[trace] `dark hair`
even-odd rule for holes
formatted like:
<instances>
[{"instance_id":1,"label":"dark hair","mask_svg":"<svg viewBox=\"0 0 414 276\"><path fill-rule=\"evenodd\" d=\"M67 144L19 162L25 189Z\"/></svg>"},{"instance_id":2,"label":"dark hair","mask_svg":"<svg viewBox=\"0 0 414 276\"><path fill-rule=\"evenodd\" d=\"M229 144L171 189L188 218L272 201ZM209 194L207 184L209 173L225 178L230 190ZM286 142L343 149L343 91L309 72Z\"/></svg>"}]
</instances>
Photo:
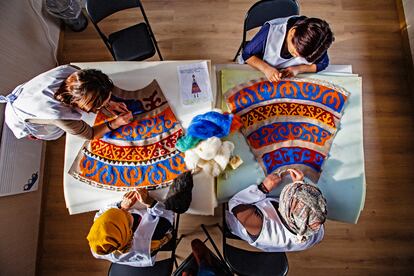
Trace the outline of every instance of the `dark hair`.
<instances>
[{"instance_id":1,"label":"dark hair","mask_svg":"<svg viewBox=\"0 0 414 276\"><path fill-rule=\"evenodd\" d=\"M334 36L327 22L323 20L316 18L304 18L306 19L299 20L291 27L296 29L295 30L293 42L297 51L300 56L304 58L309 62L314 62L324 54L331 45L334 40Z\"/></svg>"},{"instance_id":2,"label":"dark hair","mask_svg":"<svg viewBox=\"0 0 414 276\"><path fill-rule=\"evenodd\" d=\"M87 69L85 70L80 70L72 74L68 77L66 79L58 90L54 95L54 99L71 106L76 107L84 111L89 112L101 107L103 103L107 100L114 85L107 75L98 70L92 69Z\"/></svg>"}]
</instances>

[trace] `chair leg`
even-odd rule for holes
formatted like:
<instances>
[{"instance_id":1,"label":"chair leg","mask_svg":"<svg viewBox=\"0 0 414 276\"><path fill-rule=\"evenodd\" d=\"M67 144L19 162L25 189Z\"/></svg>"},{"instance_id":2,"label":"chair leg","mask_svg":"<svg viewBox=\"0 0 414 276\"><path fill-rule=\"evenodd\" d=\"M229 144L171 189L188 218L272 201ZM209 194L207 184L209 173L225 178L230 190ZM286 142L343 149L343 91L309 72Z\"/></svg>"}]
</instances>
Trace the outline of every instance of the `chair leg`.
<instances>
[{"instance_id":1,"label":"chair leg","mask_svg":"<svg viewBox=\"0 0 414 276\"><path fill-rule=\"evenodd\" d=\"M161 61L163 61L163 58L160 51L156 40L155 41L155 37L153 37L153 41L156 48L156 50L158 54Z\"/></svg>"},{"instance_id":2,"label":"chair leg","mask_svg":"<svg viewBox=\"0 0 414 276\"><path fill-rule=\"evenodd\" d=\"M147 17L143 6L141 2L142 1L138 1L140 2L139 6L142 14L147 25L148 30L155 46L157 52L161 61L163 61L163 58L159 49L155 36L149 23L149 21Z\"/></svg>"},{"instance_id":3,"label":"chair leg","mask_svg":"<svg viewBox=\"0 0 414 276\"><path fill-rule=\"evenodd\" d=\"M184 237L184 235L180 235L177 240L176 243L176 248L180 243L181 241Z\"/></svg>"},{"instance_id":4,"label":"chair leg","mask_svg":"<svg viewBox=\"0 0 414 276\"><path fill-rule=\"evenodd\" d=\"M173 261L177 269L178 265L178 263L176 259L176 249L178 245L182 238L182 236L181 235L179 239L178 237L178 241L177 243L178 230L180 218L180 214L176 214L176 216L173 227L174 228L173 231L174 247L171 254L171 258L173 258Z\"/></svg>"},{"instance_id":5,"label":"chair leg","mask_svg":"<svg viewBox=\"0 0 414 276\"><path fill-rule=\"evenodd\" d=\"M218 248L205 226L204 224L201 224L201 227L207 238L204 242L204 243L208 240L209 240L213 247L216 253L225 266L228 273L228 275L234 275L234 273L229 265L225 260L223 256L218 249ZM217 225L212 225L219 227L222 232L222 229L219 224L215 224ZM223 239L225 238L223 233Z\"/></svg>"},{"instance_id":6,"label":"chair leg","mask_svg":"<svg viewBox=\"0 0 414 276\"><path fill-rule=\"evenodd\" d=\"M203 231L212 245L217 254L221 260L222 261L225 263L226 263L223 256L222 255L219 250L213 239L212 240L211 236L206 228L204 224L201 224L201 227Z\"/></svg>"},{"instance_id":7,"label":"chair leg","mask_svg":"<svg viewBox=\"0 0 414 276\"><path fill-rule=\"evenodd\" d=\"M243 43L241 43L237 52L233 60L233 62L235 62L242 48Z\"/></svg>"}]
</instances>

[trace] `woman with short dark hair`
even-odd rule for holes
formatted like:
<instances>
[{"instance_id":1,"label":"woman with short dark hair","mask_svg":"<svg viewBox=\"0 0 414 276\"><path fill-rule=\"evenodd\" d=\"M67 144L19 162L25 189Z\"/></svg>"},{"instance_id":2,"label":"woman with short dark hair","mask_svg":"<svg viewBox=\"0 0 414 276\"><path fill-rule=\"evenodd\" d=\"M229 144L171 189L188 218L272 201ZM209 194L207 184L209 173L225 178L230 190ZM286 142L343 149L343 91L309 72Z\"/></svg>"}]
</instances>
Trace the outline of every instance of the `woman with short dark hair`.
<instances>
[{"instance_id":1,"label":"woman with short dark hair","mask_svg":"<svg viewBox=\"0 0 414 276\"><path fill-rule=\"evenodd\" d=\"M124 103L113 101L112 96L112 90L117 89L107 75L98 70L90 69L83 70L69 65L63 65L39 75L14 89L12 93L6 96L0 96L0 102L6 103L5 122L17 138L22 138L28 136L32 138L46 140L56 140L66 132L87 139L99 138L109 131L129 123L133 116ZM81 111L97 113L101 108L105 108L114 115L114 119L110 122L92 127L83 121Z\"/></svg>"},{"instance_id":2,"label":"woman with short dark hair","mask_svg":"<svg viewBox=\"0 0 414 276\"><path fill-rule=\"evenodd\" d=\"M266 22L261 29L249 43L244 48L239 61L244 62L263 72L270 81L277 81L285 77L293 77L300 73L311 72L318 72L325 69L329 63L329 58L327 54L328 49L334 40L334 36L327 22L321 19L315 18L308 18L304 16L291 16L293 17L279 18Z\"/></svg>"}]
</instances>

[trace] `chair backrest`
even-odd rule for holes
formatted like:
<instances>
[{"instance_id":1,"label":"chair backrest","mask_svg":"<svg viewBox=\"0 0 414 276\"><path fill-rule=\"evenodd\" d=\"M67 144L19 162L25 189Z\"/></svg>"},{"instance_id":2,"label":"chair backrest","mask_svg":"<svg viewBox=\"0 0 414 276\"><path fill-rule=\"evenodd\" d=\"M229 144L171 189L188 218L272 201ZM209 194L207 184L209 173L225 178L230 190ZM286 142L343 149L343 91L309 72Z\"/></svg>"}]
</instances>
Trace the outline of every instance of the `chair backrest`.
<instances>
[{"instance_id":1,"label":"chair backrest","mask_svg":"<svg viewBox=\"0 0 414 276\"><path fill-rule=\"evenodd\" d=\"M173 236L171 240L165 245L161 247L159 251L171 251L171 257L167 259L156 262L154 266L150 267L136 267L130 266L123 264L112 263L108 271L108 276L142 276L165 275L170 275L173 269L174 263L176 259L175 253L177 245L177 236L179 224L180 214L176 214L175 219L173 225Z\"/></svg>"},{"instance_id":2,"label":"chair backrest","mask_svg":"<svg viewBox=\"0 0 414 276\"><path fill-rule=\"evenodd\" d=\"M223 222L222 220L223 230L222 228L223 234L223 245L226 244L226 239L229 238L229 239L242 240L241 238L236 235L233 234L228 227L226 221L226 210L228 210L228 205L227 203L223 203L222 206L222 213L223 211L222 218Z\"/></svg>"},{"instance_id":3,"label":"chair backrest","mask_svg":"<svg viewBox=\"0 0 414 276\"><path fill-rule=\"evenodd\" d=\"M180 276L186 271L198 271L199 267L197 263L193 254L190 254L180 265L175 271L174 270L173 276ZM228 276L233 275L228 269L228 268L225 263L221 260L209 249L208 250L211 256L211 264L214 268L216 275L221 276Z\"/></svg>"},{"instance_id":4,"label":"chair backrest","mask_svg":"<svg viewBox=\"0 0 414 276\"><path fill-rule=\"evenodd\" d=\"M246 14L244 26L245 32L254 28L262 26L266 22L273 19L277 18L281 18L299 14L299 6L295 0L261 0L253 5Z\"/></svg>"},{"instance_id":5,"label":"chair backrest","mask_svg":"<svg viewBox=\"0 0 414 276\"><path fill-rule=\"evenodd\" d=\"M93 23L96 24L105 18L119 11L127 9L141 6L140 0L86 0L86 9L89 16Z\"/></svg>"},{"instance_id":6,"label":"chair backrest","mask_svg":"<svg viewBox=\"0 0 414 276\"><path fill-rule=\"evenodd\" d=\"M288 269L288 261L285 253L281 252L259 252L246 250L227 244L227 239L242 240L241 238L231 233L231 232L227 225L225 217L225 212L228 208L228 204L224 203L222 207L223 213L223 227L222 231L223 235L222 238L223 246L222 248L225 261L229 268L238 275L243 272L251 271L252 264L263 265L253 269L255 274L248 274L250 275L287 275ZM234 267L233 263L237 263L238 268Z\"/></svg>"}]
</instances>

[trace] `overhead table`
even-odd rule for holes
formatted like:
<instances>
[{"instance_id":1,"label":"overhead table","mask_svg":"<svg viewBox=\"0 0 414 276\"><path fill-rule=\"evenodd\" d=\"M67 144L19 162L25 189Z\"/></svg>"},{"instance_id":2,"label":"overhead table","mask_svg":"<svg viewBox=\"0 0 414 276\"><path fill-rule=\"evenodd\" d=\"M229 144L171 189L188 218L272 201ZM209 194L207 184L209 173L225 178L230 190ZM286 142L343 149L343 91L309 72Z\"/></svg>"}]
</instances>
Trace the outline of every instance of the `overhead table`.
<instances>
[{"instance_id":1,"label":"overhead table","mask_svg":"<svg viewBox=\"0 0 414 276\"><path fill-rule=\"evenodd\" d=\"M325 162L322 175L318 184L328 200L328 214L329 218L341 221L355 223L364 205L365 195L365 177L363 151L362 112L362 99L361 78L352 73L350 66L335 66L330 66L324 72L299 76L315 78L331 81L343 87L351 92L349 103L345 110L341 125L341 129L335 137L330 156ZM186 106L181 104L179 93L177 66L200 61L165 61L163 62L114 62L80 63L74 64L82 68L97 68L109 75L116 85L127 90L134 90L144 87L154 79L158 81L164 94L177 117L182 123L183 127L187 127L189 123L194 116L211 110L215 103ZM66 204L70 214L74 214L96 210L112 202L120 200L122 193L95 188L75 179L67 173L84 142L83 140L72 135L67 135L65 148L64 189ZM227 170L227 178L219 177L217 187L217 197L220 202L226 201L238 191L251 184L259 182L263 179L264 175L248 148L247 144L241 134L236 134L229 138L236 142L235 153L241 155L245 162L240 168L235 171ZM220 101L223 91L239 83L262 76L262 74L245 65L228 64L214 66L211 76L213 96L217 93L218 107L223 107ZM214 178L203 173L194 175L193 201L188 212L194 214L213 215L216 202L214 187ZM223 84L219 72L223 70L242 70L243 72L236 73ZM156 197L161 198L165 196L167 189L162 189L150 192ZM93 124L95 114L85 114L83 118L86 122ZM277 189L276 194L281 191Z\"/></svg>"}]
</instances>

